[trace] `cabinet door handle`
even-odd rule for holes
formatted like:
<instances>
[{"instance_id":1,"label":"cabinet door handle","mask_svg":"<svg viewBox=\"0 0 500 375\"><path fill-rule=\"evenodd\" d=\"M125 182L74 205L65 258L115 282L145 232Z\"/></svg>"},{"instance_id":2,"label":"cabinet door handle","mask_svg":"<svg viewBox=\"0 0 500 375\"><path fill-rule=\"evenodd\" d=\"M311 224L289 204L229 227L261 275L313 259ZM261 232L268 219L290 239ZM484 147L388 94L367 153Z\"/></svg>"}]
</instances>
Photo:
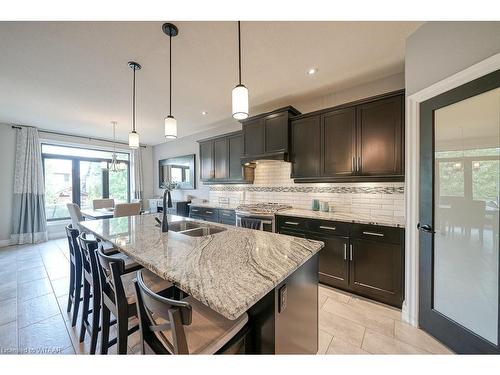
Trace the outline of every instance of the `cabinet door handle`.
<instances>
[{"instance_id":1,"label":"cabinet door handle","mask_svg":"<svg viewBox=\"0 0 500 375\"><path fill-rule=\"evenodd\" d=\"M359 155L357 158L357 171L360 172L361 170L361 158Z\"/></svg>"},{"instance_id":2,"label":"cabinet door handle","mask_svg":"<svg viewBox=\"0 0 500 375\"><path fill-rule=\"evenodd\" d=\"M191 212L197 212L200 210L195 209L191 209Z\"/></svg>"},{"instance_id":3,"label":"cabinet door handle","mask_svg":"<svg viewBox=\"0 0 500 375\"><path fill-rule=\"evenodd\" d=\"M349 256L351 262L353 259L353 248L352 244L348 245L350 246L350 254Z\"/></svg>"},{"instance_id":4,"label":"cabinet door handle","mask_svg":"<svg viewBox=\"0 0 500 375\"><path fill-rule=\"evenodd\" d=\"M223 216L232 216L230 214L226 213L222 213Z\"/></svg>"},{"instance_id":5,"label":"cabinet door handle","mask_svg":"<svg viewBox=\"0 0 500 375\"><path fill-rule=\"evenodd\" d=\"M299 225L299 223L298 222L294 222L286 221L285 224L292 225Z\"/></svg>"},{"instance_id":6,"label":"cabinet door handle","mask_svg":"<svg viewBox=\"0 0 500 375\"><path fill-rule=\"evenodd\" d=\"M206 211L207 214L212 214L214 212L210 211Z\"/></svg>"},{"instance_id":7,"label":"cabinet door handle","mask_svg":"<svg viewBox=\"0 0 500 375\"><path fill-rule=\"evenodd\" d=\"M355 172L356 170L356 159L354 156L352 159L352 172Z\"/></svg>"},{"instance_id":8,"label":"cabinet door handle","mask_svg":"<svg viewBox=\"0 0 500 375\"><path fill-rule=\"evenodd\" d=\"M344 243L344 260L347 260L347 245L348 244Z\"/></svg>"},{"instance_id":9,"label":"cabinet door handle","mask_svg":"<svg viewBox=\"0 0 500 375\"><path fill-rule=\"evenodd\" d=\"M335 231L336 229L336 227L325 226L321 226L318 228L323 229L331 230Z\"/></svg>"},{"instance_id":10,"label":"cabinet door handle","mask_svg":"<svg viewBox=\"0 0 500 375\"><path fill-rule=\"evenodd\" d=\"M384 237L384 234L380 233L371 232L365 231L361 232L366 235L374 236L383 237Z\"/></svg>"}]
</instances>

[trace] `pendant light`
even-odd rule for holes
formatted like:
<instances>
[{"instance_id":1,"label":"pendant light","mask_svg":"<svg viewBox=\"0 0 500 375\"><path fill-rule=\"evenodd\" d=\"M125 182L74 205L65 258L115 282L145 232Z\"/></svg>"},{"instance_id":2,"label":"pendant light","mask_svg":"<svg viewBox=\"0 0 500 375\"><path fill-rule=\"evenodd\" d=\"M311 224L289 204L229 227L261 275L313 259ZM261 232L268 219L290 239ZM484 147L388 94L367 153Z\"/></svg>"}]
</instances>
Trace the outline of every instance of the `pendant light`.
<instances>
[{"instance_id":1,"label":"pendant light","mask_svg":"<svg viewBox=\"0 0 500 375\"><path fill-rule=\"evenodd\" d=\"M241 82L241 40L240 21L238 21L238 44L239 78L239 83L232 91L232 115L234 119L240 120L248 118L249 113L249 109L248 90Z\"/></svg>"},{"instance_id":2,"label":"pendant light","mask_svg":"<svg viewBox=\"0 0 500 375\"><path fill-rule=\"evenodd\" d=\"M164 120L164 134L166 139L177 139L177 123L176 119L172 115L172 37L178 36L178 28L174 24L170 23L165 23L161 26L163 31L169 38L169 77L169 114Z\"/></svg>"},{"instance_id":3,"label":"pendant light","mask_svg":"<svg viewBox=\"0 0 500 375\"><path fill-rule=\"evenodd\" d=\"M131 149L135 149L139 148L139 135L136 131L136 126L135 124L136 116L135 112L136 108L135 98L136 92L136 86L135 81L136 83L135 75L136 77L136 70L141 70L141 65L133 61L128 61L128 65L133 71L133 98L132 119L133 127L131 132L129 134L129 146Z\"/></svg>"}]
</instances>

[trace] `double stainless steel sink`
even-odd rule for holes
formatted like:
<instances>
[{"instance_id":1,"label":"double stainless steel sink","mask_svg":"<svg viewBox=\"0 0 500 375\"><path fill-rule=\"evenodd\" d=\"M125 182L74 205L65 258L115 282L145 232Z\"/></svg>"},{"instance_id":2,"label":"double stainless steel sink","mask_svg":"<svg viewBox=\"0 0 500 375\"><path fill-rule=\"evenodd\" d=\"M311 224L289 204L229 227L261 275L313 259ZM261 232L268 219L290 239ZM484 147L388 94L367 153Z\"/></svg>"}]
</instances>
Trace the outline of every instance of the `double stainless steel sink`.
<instances>
[{"instance_id":1,"label":"double stainless steel sink","mask_svg":"<svg viewBox=\"0 0 500 375\"><path fill-rule=\"evenodd\" d=\"M169 230L176 232L193 237L201 237L211 235L222 232L226 230L226 228L217 226L209 225L204 223L200 223L196 222L183 220L184 221L175 221L169 223Z\"/></svg>"}]
</instances>

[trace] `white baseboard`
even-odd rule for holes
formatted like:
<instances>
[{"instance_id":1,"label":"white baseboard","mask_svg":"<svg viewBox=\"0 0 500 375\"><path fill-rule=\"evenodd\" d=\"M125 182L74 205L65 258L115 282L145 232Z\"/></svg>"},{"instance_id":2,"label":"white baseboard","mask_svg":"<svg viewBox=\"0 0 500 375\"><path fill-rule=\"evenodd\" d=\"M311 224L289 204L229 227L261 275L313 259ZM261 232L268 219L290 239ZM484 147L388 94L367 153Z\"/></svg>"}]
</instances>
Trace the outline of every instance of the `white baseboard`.
<instances>
[{"instance_id":1,"label":"white baseboard","mask_svg":"<svg viewBox=\"0 0 500 375\"><path fill-rule=\"evenodd\" d=\"M6 239L4 240L0 240L0 248L3 247L9 246L14 244L14 242L10 239Z\"/></svg>"}]
</instances>

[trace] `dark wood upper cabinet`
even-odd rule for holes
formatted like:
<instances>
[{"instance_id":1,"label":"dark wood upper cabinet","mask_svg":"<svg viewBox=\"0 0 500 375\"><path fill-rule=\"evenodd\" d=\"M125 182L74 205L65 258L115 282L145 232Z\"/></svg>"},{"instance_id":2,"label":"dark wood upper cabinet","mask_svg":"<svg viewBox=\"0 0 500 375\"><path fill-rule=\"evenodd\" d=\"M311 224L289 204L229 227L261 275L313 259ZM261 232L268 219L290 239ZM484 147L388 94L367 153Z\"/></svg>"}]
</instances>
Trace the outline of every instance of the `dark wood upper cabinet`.
<instances>
[{"instance_id":1,"label":"dark wood upper cabinet","mask_svg":"<svg viewBox=\"0 0 500 375\"><path fill-rule=\"evenodd\" d=\"M292 178L311 177L320 177L320 164L321 152L320 148L321 130L320 117L307 117L292 122L293 131L292 144Z\"/></svg>"},{"instance_id":2,"label":"dark wood upper cabinet","mask_svg":"<svg viewBox=\"0 0 500 375\"><path fill-rule=\"evenodd\" d=\"M244 143L243 162L265 159L289 160L289 148L290 138L289 134L290 122L291 117L301 113L294 108L289 106L270 112L261 114L241 121Z\"/></svg>"},{"instance_id":3,"label":"dark wood upper cabinet","mask_svg":"<svg viewBox=\"0 0 500 375\"><path fill-rule=\"evenodd\" d=\"M243 136L240 134L228 137L228 146L229 172L228 178L231 180L241 180L243 176L243 167L241 163L241 157L243 153Z\"/></svg>"},{"instance_id":4,"label":"dark wood upper cabinet","mask_svg":"<svg viewBox=\"0 0 500 375\"><path fill-rule=\"evenodd\" d=\"M259 155L264 154L265 146L264 144L265 140L265 126L264 122L260 119L254 119L256 120L251 120L245 123L243 127L244 151L244 156Z\"/></svg>"},{"instance_id":5,"label":"dark wood upper cabinet","mask_svg":"<svg viewBox=\"0 0 500 375\"><path fill-rule=\"evenodd\" d=\"M243 149L243 138L241 132L236 132L198 141L200 146L200 174L201 180L205 183L252 183L254 175L254 168L250 166L246 166L242 164L241 160Z\"/></svg>"},{"instance_id":6,"label":"dark wood upper cabinet","mask_svg":"<svg viewBox=\"0 0 500 375\"><path fill-rule=\"evenodd\" d=\"M224 180L228 178L228 170L229 166L228 153L228 139L224 138L214 140L214 180Z\"/></svg>"},{"instance_id":7,"label":"dark wood upper cabinet","mask_svg":"<svg viewBox=\"0 0 500 375\"><path fill-rule=\"evenodd\" d=\"M356 112L354 108L347 108L326 113L322 117L322 127L323 153L321 176L349 176L355 174L356 130Z\"/></svg>"},{"instance_id":8,"label":"dark wood upper cabinet","mask_svg":"<svg viewBox=\"0 0 500 375\"><path fill-rule=\"evenodd\" d=\"M282 112L264 119L265 143L265 153L281 152L287 152L288 148L289 118L288 113Z\"/></svg>"},{"instance_id":9,"label":"dark wood upper cabinet","mask_svg":"<svg viewBox=\"0 0 500 375\"><path fill-rule=\"evenodd\" d=\"M294 117L291 123L292 152L294 165L292 169L292 177L298 182L384 181L404 181L404 92L400 91L332 108Z\"/></svg>"},{"instance_id":10,"label":"dark wood upper cabinet","mask_svg":"<svg viewBox=\"0 0 500 375\"><path fill-rule=\"evenodd\" d=\"M403 125L402 110L403 96L394 97L361 105L357 107L357 143L358 147L357 152L358 157L357 164L358 174L371 176L402 175L403 155L402 149L403 143Z\"/></svg>"},{"instance_id":11,"label":"dark wood upper cabinet","mask_svg":"<svg viewBox=\"0 0 500 375\"><path fill-rule=\"evenodd\" d=\"M200 176L202 181L206 181L214 179L214 166L213 149L213 145L214 145L213 141L204 141L200 143Z\"/></svg>"}]
</instances>

